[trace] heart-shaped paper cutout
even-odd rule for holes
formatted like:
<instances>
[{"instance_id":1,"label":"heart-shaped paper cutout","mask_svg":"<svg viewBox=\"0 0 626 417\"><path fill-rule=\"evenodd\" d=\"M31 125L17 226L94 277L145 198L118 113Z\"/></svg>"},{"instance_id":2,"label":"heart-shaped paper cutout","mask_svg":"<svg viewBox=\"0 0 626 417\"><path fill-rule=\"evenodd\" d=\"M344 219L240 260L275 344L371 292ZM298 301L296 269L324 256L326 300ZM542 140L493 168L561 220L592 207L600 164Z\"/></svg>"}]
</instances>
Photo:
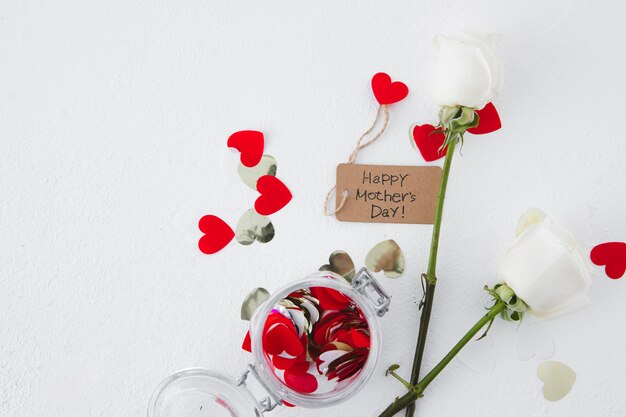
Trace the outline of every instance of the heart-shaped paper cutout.
<instances>
[{"instance_id":1,"label":"heart-shaped paper cutout","mask_svg":"<svg viewBox=\"0 0 626 417\"><path fill-rule=\"evenodd\" d=\"M527 322L522 324L518 332L518 337L515 346L515 355L521 360L525 361L535 357L542 359L548 359L553 355L555 350L553 341L544 328L537 323Z\"/></svg>"},{"instance_id":2,"label":"heart-shaped paper cutout","mask_svg":"<svg viewBox=\"0 0 626 417\"><path fill-rule=\"evenodd\" d=\"M559 225L570 232L573 236L574 240L585 246L590 243L590 239L593 233L593 230L589 221L591 211L589 206L583 202L579 202L569 206L565 207L558 211L557 211L550 216L557 221Z\"/></svg>"},{"instance_id":3,"label":"heart-shaped paper cutout","mask_svg":"<svg viewBox=\"0 0 626 417\"><path fill-rule=\"evenodd\" d=\"M392 82L390 76L385 73L381 72L374 75L371 81L373 92L376 99L381 105L393 104L402 100L407 96L409 91L407 86L403 83L399 81Z\"/></svg>"},{"instance_id":4,"label":"heart-shaped paper cutout","mask_svg":"<svg viewBox=\"0 0 626 417\"><path fill-rule=\"evenodd\" d=\"M257 184L257 189L260 195L255 202L255 208L258 213L265 216L270 215L278 211L288 204L292 197L292 194L282 181L275 177L270 175L265 175L258 179Z\"/></svg>"},{"instance_id":5,"label":"heart-shaped paper cutout","mask_svg":"<svg viewBox=\"0 0 626 417\"><path fill-rule=\"evenodd\" d=\"M541 210L537 208L530 208L523 213L518 220L515 233L516 237L518 237L534 224L541 223L543 222L547 215L546 213Z\"/></svg>"},{"instance_id":6,"label":"heart-shaped paper cutout","mask_svg":"<svg viewBox=\"0 0 626 417\"><path fill-rule=\"evenodd\" d=\"M262 243L266 243L272 240L275 234L275 231L273 225L268 217L260 215L253 209L248 209L241 217L236 228L236 240L243 245L250 245L256 241Z\"/></svg>"},{"instance_id":7,"label":"heart-shaped paper cutout","mask_svg":"<svg viewBox=\"0 0 626 417\"><path fill-rule=\"evenodd\" d=\"M205 235L199 239L198 246L200 251L206 254L214 254L222 249L234 238L235 234L231 227L226 224L223 220L216 216L212 215L205 215L199 220L198 227Z\"/></svg>"},{"instance_id":8,"label":"heart-shaped paper cutout","mask_svg":"<svg viewBox=\"0 0 626 417\"><path fill-rule=\"evenodd\" d=\"M245 298L241 308L241 320L250 320L255 310L270 297L270 293L264 288L258 287L251 291Z\"/></svg>"},{"instance_id":9,"label":"heart-shaped paper cutout","mask_svg":"<svg viewBox=\"0 0 626 417\"><path fill-rule=\"evenodd\" d=\"M481 375L489 373L493 371L495 367L495 361L493 338L485 338L478 341L471 341L458 353L458 358L461 363L471 371Z\"/></svg>"},{"instance_id":10,"label":"heart-shaped paper cutout","mask_svg":"<svg viewBox=\"0 0 626 417\"><path fill-rule=\"evenodd\" d=\"M539 364L537 371L537 377L544 383L543 392L545 399L552 401L558 401L566 396L571 391L576 379L576 374L573 369L562 363L557 361L546 361Z\"/></svg>"},{"instance_id":11,"label":"heart-shaped paper cutout","mask_svg":"<svg viewBox=\"0 0 626 417\"><path fill-rule=\"evenodd\" d=\"M304 350L301 341L295 331L295 330L282 323L277 323L268 329L263 336L263 348L268 354L277 355L281 354L284 352L293 357L297 357L303 354Z\"/></svg>"},{"instance_id":12,"label":"heart-shaped paper cutout","mask_svg":"<svg viewBox=\"0 0 626 417\"><path fill-rule=\"evenodd\" d=\"M346 296L342 293L336 290L330 288L320 287L310 287L310 291L313 296L318 300L321 307L326 310L341 310L346 308L351 305L351 300Z\"/></svg>"},{"instance_id":13,"label":"heart-shaped paper cutout","mask_svg":"<svg viewBox=\"0 0 626 417\"><path fill-rule=\"evenodd\" d=\"M396 278L401 276L405 268L405 259L402 251L394 240L386 240L379 243L372 248L366 257L365 263L367 268L375 272L383 271L386 276L390 278Z\"/></svg>"},{"instance_id":14,"label":"heart-shaped paper cutout","mask_svg":"<svg viewBox=\"0 0 626 417\"><path fill-rule=\"evenodd\" d=\"M239 176L244 183L254 190L257 190L257 182L260 177L267 175L276 176L277 170L277 164L275 158L269 155L263 155L259 163L253 167L247 167L243 164L239 164L238 169Z\"/></svg>"},{"instance_id":15,"label":"heart-shaped paper cutout","mask_svg":"<svg viewBox=\"0 0 626 417\"><path fill-rule=\"evenodd\" d=\"M332 253L329 257L329 263L324 265L319 268L320 271L330 271L335 273L341 276L349 282L351 282L355 275L355 266L353 261L347 252L341 250L337 250Z\"/></svg>"},{"instance_id":16,"label":"heart-shaped paper cutout","mask_svg":"<svg viewBox=\"0 0 626 417\"><path fill-rule=\"evenodd\" d=\"M318 387L318 382L314 375L306 372L299 372L293 367L285 371L284 376L285 384L290 388L300 393L308 394L316 391Z\"/></svg>"},{"instance_id":17,"label":"heart-shaped paper cutout","mask_svg":"<svg viewBox=\"0 0 626 417\"><path fill-rule=\"evenodd\" d=\"M626 242L607 242L598 245L593 248L590 255L593 263L599 266L605 266L605 272L608 277L612 279L618 279L622 277L626 271Z\"/></svg>"},{"instance_id":18,"label":"heart-shaped paper cutout","mask_svg":"<svg viewBox=\"0 0 626 417\"><path fill-rule=\"evenodd\" d=\"M244 340L242 344L242 349L249 352L252 352L250 331L248 331L245 336Z\"/></svg>"},{"instance_id":19,"label":"heart-shaped paper cutout","mask_svg":"<svg viewBox=\"0 0 626 417\"><path fill-rule=\"evenodd\" d=\"M263 132L251 130L244 130L233 133L228 139L226 146L237 149L240 153L240 162L247 167L254 167L259 163L263 154L264 144L264 137Z\"/></svg>"},{"instance_id":20,"label":"heart-shaped paper cutout","mask_svg":"<svg viewBox=\"0 0 626 417\"><path fill-rule=\"evenodd\" d=\"M412 143L417 149L419 151L426 162L434 161L445 156L447 152L447 147L443 149L442 148L445 138L444 132L429 124L424 125L415 125L412 130Z\"/></svg>"},{"instance_id":21,"label":"heart-shaped paper cutout","mask_svg":"<svg viewBox=\"0 0 626 417\"><path fill-rule=\"evenodd\" d=\"M467 132L478 135L490 133L495 131L501 128L501 121L498 113L494 105L490 101L483 109L475 111L479 118L479 124L475 127L467 129Z\"/></svg>"}]
</instances>

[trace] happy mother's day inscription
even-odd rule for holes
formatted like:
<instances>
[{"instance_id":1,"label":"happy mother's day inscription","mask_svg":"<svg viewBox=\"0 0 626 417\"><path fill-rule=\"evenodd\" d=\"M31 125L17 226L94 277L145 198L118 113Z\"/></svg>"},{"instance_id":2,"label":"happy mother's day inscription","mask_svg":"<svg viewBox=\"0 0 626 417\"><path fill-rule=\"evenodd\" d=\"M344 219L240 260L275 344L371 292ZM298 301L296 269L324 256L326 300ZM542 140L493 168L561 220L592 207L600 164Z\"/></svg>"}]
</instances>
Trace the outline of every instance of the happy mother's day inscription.
<instances>
[{"instance_id":1,"label":"happy mother's day inscription","mask_svg":"<svg viewBox=\"0 0 626 417\"><path fill-rule=\"evenodd\" d=\"M340 204L343 197L342 190L348 190L348 196L343 208L336 213L336 218L341 221L356 222L402 223L417 224L432 224L434 220L438 190L442 172L441 167L363 165L353 164L340 164L337 168L337 193L336 205Z\"/></svg>"}]
</instances>

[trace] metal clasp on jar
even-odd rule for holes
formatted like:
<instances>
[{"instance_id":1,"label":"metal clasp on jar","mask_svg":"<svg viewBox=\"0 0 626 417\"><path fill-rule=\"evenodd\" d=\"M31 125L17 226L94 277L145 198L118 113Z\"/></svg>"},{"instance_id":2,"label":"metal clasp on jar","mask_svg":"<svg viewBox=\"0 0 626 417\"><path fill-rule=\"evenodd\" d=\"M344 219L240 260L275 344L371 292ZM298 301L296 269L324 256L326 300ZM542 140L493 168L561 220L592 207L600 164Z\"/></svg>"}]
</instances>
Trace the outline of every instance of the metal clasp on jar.
<instances>
[{"instance_id":1,"label":"metal clasp on jar","mask_svg":"<svg viewBox=\"0 0 626 417\"><path fill-rule=\"evenodd\" d=\"M236 382L237 386L246 387L246 381L250 372L261 386L269 395L258 401L258 404L261 412L271 411L279 405L282 405L282 400L274 394L268 386L267 386L258 373L254 365L248 364L247 369L241 373L239 377L236 378Z\"/></svg>"},{"instance_id":2,"label":"metal clasp on jar","mask_svg":"<svg viewBox=\"0 0 626 417\"><path fill-rule=\"evenodd\" d=\"M363 267L356 275L352 282L353 288L370 300L374 306L378 316L382 317L389 309L391 298L388 294L367 268Z\"/></svg>"}]
</instances>

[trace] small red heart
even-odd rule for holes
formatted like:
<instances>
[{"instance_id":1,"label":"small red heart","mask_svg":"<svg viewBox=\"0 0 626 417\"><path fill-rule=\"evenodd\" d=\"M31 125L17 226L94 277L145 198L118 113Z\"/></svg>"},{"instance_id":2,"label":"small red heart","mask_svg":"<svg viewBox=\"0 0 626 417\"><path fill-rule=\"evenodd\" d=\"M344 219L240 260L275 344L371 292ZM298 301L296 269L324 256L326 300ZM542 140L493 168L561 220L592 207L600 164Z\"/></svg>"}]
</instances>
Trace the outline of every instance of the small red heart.
<instances>
[{"instance_id":1,"label":"small red heart","mask_svg":"<svg viewBox=\"0 0 626 417\"><path fill-rule=\"evenodd\" d=\"M206 234L199 240L198 244L200 251L206 254L214 254L222 249L234 238L235 234L234 232L223 220L216 216L212 215L205 215L200 219L198 224L200 231Z\"/></svg>"},{"instance_id":2,"label":"small red heart","mask_svg":"<svg viewBox=\"0 0 626 417\"><path fill-rule=\"evenodd\" d=\"M371 81L373 92L376 99L381 105L391 104L402 100L407 96L409 91L407 86L403 83L398 81L392 83L390 76L385 73L381 72L374 75Z\"/></svg>"},{"instance_id":3,"label":"small red heart","mask_svg":"<svg viewBox=\"0 0 626 417\"><path fill-rule=\"evenodd\" d=\"M445 156L447 151L447 147L444 149L440 149L446 139L443 131L429 124L423 125L415 125L412 132L413 139L414 143L420 152L426 162L434 161Z\"/></svg>"},{"instance_id":4,"label":"small red heart","mask_svg":"<svg viewBox=\"0 0 626 417\"><path fill-rule=\"evenodd\" d=\"M612 279L618 279L622 277L626 271L626 242L607 242L595 246L592 250L590 256L593 263L599 266L605 265L605 272L608 277Z\"/></svg>"},{"instance_id":5,"label":"small red heart","mask_svg":"<svg viewBox=\"0 0 626 417\"><path fill-rule=\"evenodd\" d=\"M240 153L240 160L243 165L247 167L254 167L259 163L262 157L264 148L264 137L263 132L251 130L244 130L233 133L229 138L226 146L237 149Z\"/></svg>"},{"instance_id":6,"label":"small red heart","mask_svg":"<svg viewBox=\"0 0 626 417\"><path fill-rule=\"evenodd\" d=\"M338 291L333 289L322 287L310 287L311 294L318 299L321 307L326 310L341 310L349 307L351 303L349 298L348 298Z\"/></svg>"},{"instance_id":7,"label":"small red heart","mask_svg":"<svg viewBox=\"0 0 626 417\"><path fill-rule=\"evenodd\" d=\"M350 331L352 338L353 344L350 346L354 346L358 348L369 348L370 346L370 336L361 330L353 329L350 330Z\"/></svg>"},{"instance_id":8,"label":"small red heart","mask_svg":"<svg viewBox=\"0 0 626 417\"><path fill-rule=\"evenodd\" d=\"M501 128L501 121L498 113L494 105L490 101L483 109L475 111L479 118L479 125L473 128L467 129L467 132L474 134L485 134L493 132Z\"/></svg>"},{"instance_id":9,"label":"small red heart","mask_svg":"<svg viewBox=\"0 0 626 417\"><path fill-rule=\"evenodd\" d=\"M261 194L255 202L254 206L257 213L265 216L270 215L278 211L288 204L292 197L292 195L288 188L276 177L270 175L266 175L259 178L257 182L257 191Z\"/></svg>"},{"instance_id":10,"label":"small red heart","mask_svg":"<svg viewBox=\"0 0 626 417\"><path fill-rule=\"evenodd\" d=\"M313 375L306 372L302 373L298 369L294 370L290 369L285 371L284 376L285 384L290 388L294 390L299 393L312 393L316 391L318 387L317 379Z\"/></svg>"},{"instance_id":11,"label":"small red heart","mask_svg":"<svg viewBox=\"0 0 626 417\"><path fill-rule=\"evenodd\" d=\"M247 351L251 353L252 351L251 340L251 336L249 330L246 334L246 335L242 344L242 349Z\"/></svg>"},{"instance_id":12,"label":"small red heart","mask_svg":"<svg viewBox=\"0 0 626 417\"><path fill-rule=\"evenodd\" d=\"M266 353L273 355L279 355L285 352L289 355L295 357L302 355L304 351L301 341L294 329L289 328L286 324L278 323L268 329L266 333L263 336L263 348Z\"/></svg>"}]
</instances>

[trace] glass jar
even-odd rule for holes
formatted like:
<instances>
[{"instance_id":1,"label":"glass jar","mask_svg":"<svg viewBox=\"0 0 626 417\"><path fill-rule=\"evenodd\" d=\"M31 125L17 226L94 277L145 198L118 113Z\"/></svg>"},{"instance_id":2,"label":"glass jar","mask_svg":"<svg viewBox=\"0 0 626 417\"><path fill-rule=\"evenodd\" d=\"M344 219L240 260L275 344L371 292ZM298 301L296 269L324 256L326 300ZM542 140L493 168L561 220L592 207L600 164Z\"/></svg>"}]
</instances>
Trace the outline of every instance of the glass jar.
<instances>
[{"instance_id":1,"label":"glass jar","mask_svg":"<svg viewBox=\"0 0 626 417\"><path fill-rule=\"evenodd\" d=\"M367 269L363 268L356 274L351 284L341 277L331 272L321 271L283 288L258 307L250 322L250 333L253 361L239 376L234 377L207 369L198 368L182 370L166 378L155 390L149 403L148 417L181 417L185 416L238 417L260 417L265 412L285 403L299 407L314 408L331 406L349 398L362 388L372 374L378 362L382 343L378 319L388 311L391 299ZM289 387L276 371L263 346L264 334L268 317L280 302L297 291L320 288L337 291L351 301L351 306L365 321L369 330L369 350L367 358L358 372L334 385L331 389L318 393L299 392ZM249 390L246 384L251 374L267 395L259 401Z\"/></svg>"}]
</instances>

